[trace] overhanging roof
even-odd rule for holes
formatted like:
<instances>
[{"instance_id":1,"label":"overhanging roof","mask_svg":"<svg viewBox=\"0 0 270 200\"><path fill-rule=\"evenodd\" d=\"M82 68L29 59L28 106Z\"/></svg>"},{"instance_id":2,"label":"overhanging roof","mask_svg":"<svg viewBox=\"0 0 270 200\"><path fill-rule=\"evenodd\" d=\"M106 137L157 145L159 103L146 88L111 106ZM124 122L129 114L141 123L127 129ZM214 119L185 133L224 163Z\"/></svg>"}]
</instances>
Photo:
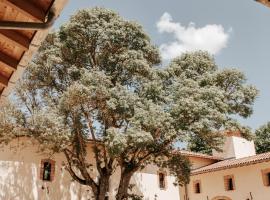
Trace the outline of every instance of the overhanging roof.
<instances>
[{"instance_id":1,"label":"overhanging roof","mask_svg":"<svg viewBox=\"0 0 270 200\"><path fill-rule=\"evenodd\" d=\"M222 158L215 156L213 156L205 154L195 152L183 150L178 151L180 154L185 156L190 157L200 158L212 160L219 161L223 160L222 159Z\"/></svg>"},{"instance_id":2,"label":"overhanging roof","mask_svg":"<svg viewBox=\"0 0 270 200\"><path fill-rule=\"evenodd\" d=\"M48 33L48 28L44 29L21 29L23 28L15 29L3 29L2 30L0 26L0 104L8 96L11 90L14 86L16 82L21 76L25 68L32 57L39 47L42 41L44 40ZM23 22L28 22L43 23L48 20L48 14L52 9L56 18L61 12L67 0L0 0L0 21Z\"/></svg>"},{"instance_id":3,"label":"overhanging roof","mask_svg":"<svg viewBox=\"0 0 270 200\"><path fill-rule=\"evenodd\" d=\"M270 0L254 0L261 3L269 7L270 7Z\"/></svg>"},{"instance_id":4,"label":"overhanging roof","mask_svg":"<svg viewBox=\"0 0 270 200\"><path fill-rule=\"evenodd\" d=\"M247 166L256 164L264 162L269 162L270 160L270 152L268 152L266 153L260 154L252 156L236 159L230 159L221 161L204 167L197 169L193 170L191 173L192 176L200 174L208 173L218 171L234 168Z\"/></svg>"}]
</instances>

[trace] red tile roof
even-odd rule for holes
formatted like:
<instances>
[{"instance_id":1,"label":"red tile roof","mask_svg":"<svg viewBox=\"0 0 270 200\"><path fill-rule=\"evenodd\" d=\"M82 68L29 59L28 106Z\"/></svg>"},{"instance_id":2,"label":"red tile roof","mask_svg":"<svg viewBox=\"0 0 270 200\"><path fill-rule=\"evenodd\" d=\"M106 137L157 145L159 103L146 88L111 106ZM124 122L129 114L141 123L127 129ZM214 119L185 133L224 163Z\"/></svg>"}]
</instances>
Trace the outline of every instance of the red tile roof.
<instances>
[{"instance_id":1,"label":"red tile roof","mask_svg":"<svg viewBox=\"0 0 270 200\"><path fill-rule=\"evenodd\" d=\"M180 150L179 152L183 155L189 157L206 158L204 159L219 160L217 161L222 160L222 158L215 156L213 156L205 154L193 152L184 150Z\"/></svg>"},{"instance_id":2,"label":"red tile roof","mask_svg":"<svg viewBox=\"0 0 270 200\"><path fill-rule=\"evenodd\" d=\"M194 175L206 173L223 170L233 168L246 166L259 163L270 161L270 152L266 153L265 153L247 157L238 159L230 159L221 161L204 167L197 169L193 170L190 175Z\"/></svg>"}]
</instances>

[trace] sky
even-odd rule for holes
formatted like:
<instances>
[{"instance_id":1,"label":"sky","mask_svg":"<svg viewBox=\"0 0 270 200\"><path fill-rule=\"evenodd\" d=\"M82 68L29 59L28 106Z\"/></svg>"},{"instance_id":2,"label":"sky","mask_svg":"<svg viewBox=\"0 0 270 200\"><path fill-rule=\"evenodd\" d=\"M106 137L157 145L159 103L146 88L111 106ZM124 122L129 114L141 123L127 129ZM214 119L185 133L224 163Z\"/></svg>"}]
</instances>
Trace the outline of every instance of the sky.
<instances>
[{"instance_id":1,"label":"sky","mask_svg":"<svg viewBox=\"0 0 270 200\"><path fill-rule=\"evenodd\" d=\"M217 65L221 68L235 68L239 69L245 73L247 78L247 82L254 85L259 89L260 93L254 105L254 112L252 116L247 119L239 119L242 123L255 129L269 121L270 121L270 28L269 24L270 14L270 9L252 0L228 0L224 1L210 0L126 0L69 0L69 2L54 25L55 28L68 21L69 17L75 13L78 9L97 7L103 7L111 9L117 12L123 17L128 20L132 20L140 23L151 38L153 43L159 47L164 63L168 62L173 58L181 53L200 49L209 51L215 58Z\"/></svg>"}]
</instances>

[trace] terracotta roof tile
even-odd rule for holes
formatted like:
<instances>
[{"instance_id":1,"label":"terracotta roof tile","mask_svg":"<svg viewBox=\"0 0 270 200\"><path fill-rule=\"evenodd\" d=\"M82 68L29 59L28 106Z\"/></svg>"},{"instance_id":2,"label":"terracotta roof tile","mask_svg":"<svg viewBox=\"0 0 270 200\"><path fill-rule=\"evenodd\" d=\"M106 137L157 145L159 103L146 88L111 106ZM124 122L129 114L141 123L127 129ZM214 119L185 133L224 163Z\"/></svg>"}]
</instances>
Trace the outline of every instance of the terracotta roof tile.
<instances>
[{"instance_id":1,"label":"terracotta roof tile","mask_svg":"<svg viewBox=\"0 0 270 200\"><path fill-rule=\"evenodd\" d=\"M190 175L194 175L206 173L223 170L233 168L239 167L246 166L263 162L270 161L270 152L265 153L243 158L235 159L230 159L221 161L204 167L197 169L193 170Z\"/></svg>"},{"instance_id":2,"label":"terracotta roof tile","mask_svg":"<svg viewBox=\"0 0 270 200\"><path fill-rule=\"evenodd\" d=\"M183 155L189 157L193 157L204 158L214 160L222 160L222 158L215 156L213 156L205 154L193 152L184 150L180 150L179 152Z\"/></svg>"}]
</instances>

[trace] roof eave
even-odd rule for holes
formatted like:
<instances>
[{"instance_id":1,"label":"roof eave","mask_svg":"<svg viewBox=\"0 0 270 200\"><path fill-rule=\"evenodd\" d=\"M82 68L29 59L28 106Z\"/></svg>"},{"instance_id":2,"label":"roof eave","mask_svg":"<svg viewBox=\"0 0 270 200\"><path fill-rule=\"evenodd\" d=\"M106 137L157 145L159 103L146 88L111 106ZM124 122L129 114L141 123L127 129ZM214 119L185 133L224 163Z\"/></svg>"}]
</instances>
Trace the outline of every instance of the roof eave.
<instances>
[{"instance_id":1,"label":"roof eave","mask_svg":"<svg viewBox=\"0 0 270 200\"><path fill-rule=\"evenodd\" d=\"M8 96L11 92L14 87L15 87L16 83L21 77L24 71L28 64L31 60L33 56L40 46L43 40L45 39L49 32L50 28L48 26L48 28L40 30L37 31L33 37L30 43L29 48L23 55L17 65L16 69L13 73L9 79L7 86L8 87L5 87L0 95L0 105L6 102ZM53 10L54 8L55 17L57 18L68 1L69 0L55 0L52 6Z\"/></svg>"}]
</instances>

